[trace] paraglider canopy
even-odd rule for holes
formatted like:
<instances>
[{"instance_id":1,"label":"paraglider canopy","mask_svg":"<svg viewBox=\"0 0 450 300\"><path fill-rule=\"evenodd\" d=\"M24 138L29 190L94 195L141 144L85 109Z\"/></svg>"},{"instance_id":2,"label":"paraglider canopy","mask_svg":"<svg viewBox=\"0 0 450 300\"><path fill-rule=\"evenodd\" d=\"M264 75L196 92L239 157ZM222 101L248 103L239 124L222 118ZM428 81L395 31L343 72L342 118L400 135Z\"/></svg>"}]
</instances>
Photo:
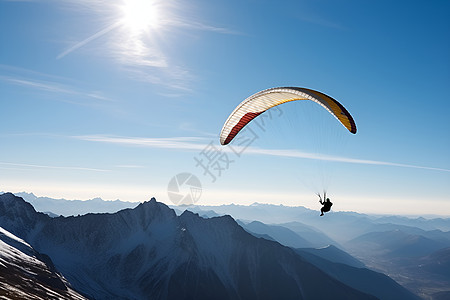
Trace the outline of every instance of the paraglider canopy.
<instances>
[{"instance_id":1,"label":"paraglider canopy","mask_svg":"<svg viewBox=\"0 0 450 300\"><path fill-rule=\"evenodd\" d=\"M220 144L225 145L231 142L238 133L252 120L269 109L281 104L292 101L303 100L308 100L316 102L323 107L329 112L346 128L354 135L357 131L355 122L349 112L337 101L331 97L315 90L297 87L278 87L267 89L254 94L246 99L235 108L226 121L222 129L220 136Z\"/></svg>"}]
</instances>

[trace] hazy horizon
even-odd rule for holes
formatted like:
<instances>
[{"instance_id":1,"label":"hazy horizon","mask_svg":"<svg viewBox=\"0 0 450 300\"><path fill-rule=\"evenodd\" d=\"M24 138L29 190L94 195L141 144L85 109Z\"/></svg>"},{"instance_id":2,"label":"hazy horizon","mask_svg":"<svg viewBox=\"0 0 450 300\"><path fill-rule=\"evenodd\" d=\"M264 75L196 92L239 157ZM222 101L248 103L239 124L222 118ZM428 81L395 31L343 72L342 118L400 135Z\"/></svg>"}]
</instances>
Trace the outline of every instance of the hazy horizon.
<instances>
[{"instance_id":1,"label":"hazy horizon","mask_svg":"<svg viewBox=\"0 0 450 300\"><path fill-rule=\"evenodd\" d=\"M161 201L155 197L157 201L166 205L172 208L177 208L181 210L189 210L189 208L202 207L217 207L230 205L250 207L256 205L268 205L289 207L296 208L305 208L314 211L320 212L320 206L317 202L318 205L309 207L304 205L290 205L283 203L278 203L260 202L256 201L251 203L243 203L238 201L232 202L234 201L223 202L215 204L205 204L195 203L192 205L177 205L169 201ZM446 214L430 214L422 213L418 214L410 213L412 214L405 213L401 214L397 213L385 213L367 212L352 210L338 210L332 209L332 212L344 212L364 214L372 216L395 216L413 218L417 218L422 217L426 219L439 218L450 218L450 213ZM84 199L72 198L55 198L44 195L37 195L32 192L9 192L15 195L27 194L35 196L37 198L48 198L53 200L70 201L89 201L99 199L105 202L109 202L120 201L124 203L136 204L149 201L155 196L151 196L141 201L129 201L125 199L104 199L100 197L96 197ZM0 191L0 194L7 193L9 191Z\"/></svg>"}]
</instances>

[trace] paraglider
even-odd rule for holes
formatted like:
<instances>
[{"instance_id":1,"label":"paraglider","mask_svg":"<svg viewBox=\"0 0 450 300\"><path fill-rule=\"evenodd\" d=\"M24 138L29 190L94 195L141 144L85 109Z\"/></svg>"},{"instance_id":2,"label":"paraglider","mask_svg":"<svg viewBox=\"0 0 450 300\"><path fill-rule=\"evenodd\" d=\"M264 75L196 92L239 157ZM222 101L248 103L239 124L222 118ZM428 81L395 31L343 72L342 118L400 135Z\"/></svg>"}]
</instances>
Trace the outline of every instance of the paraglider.
<instances>
[{"instance_id":1,"label":"paraglider","mask_svg":"<svg viewBox=\"0 0 450 300\"><path fill-rule=\"evenodd\" d=\"M318 91L297 87L278 87L261 91L249 97L239 104L227 119L222 129L220 136L220 144L225 145L231 142L238 133L249 123L255 118L269 109L281 104L292 101L303 100L308 100L316 102L332 114L345 127L354 135L357 131L355 122L349 112L336 100Z\"/></svg>"},{"instance_id":2,"label":"paraglider","mask_svg":"<svg viewBox=\"0 0 450 300\"><path fill-rule=\"evenodd\" d=\"M238 105L229 116L224 124L220 134L220 141L221 145L227 145L237 136L239 132L253 120L268 110L284 103L301 100L307 100L312 101L318 104L328 111L332 115L352 134L356 134L357 130L355 122L353 118L347 110L338 101L327 95L318 91L310 89L298 87L277 87L264 90L254 94L247 98ZM324 216L324 212L328 212L333 204L324 192L324 198L322 199L321 195L317 194L320 198L319 202L323 205L320 216Z\"/></svg>"},{"instance_id":3,"label":"paraglider","mask_svg":"<svg viewBox=\"0 0 450 300\"><path fill-rule=\"evenodd\" d=\"M320 193L317 193L317 194L319 197L319 203L324 206L321 208L321 212L320 216L323 216L324 214L324 212L329 212L331 210L331 206L334 204L330 201L330 199L326 197L326 192L324 192L324 199L322 200Z\"/></svg>"}]
</instances>

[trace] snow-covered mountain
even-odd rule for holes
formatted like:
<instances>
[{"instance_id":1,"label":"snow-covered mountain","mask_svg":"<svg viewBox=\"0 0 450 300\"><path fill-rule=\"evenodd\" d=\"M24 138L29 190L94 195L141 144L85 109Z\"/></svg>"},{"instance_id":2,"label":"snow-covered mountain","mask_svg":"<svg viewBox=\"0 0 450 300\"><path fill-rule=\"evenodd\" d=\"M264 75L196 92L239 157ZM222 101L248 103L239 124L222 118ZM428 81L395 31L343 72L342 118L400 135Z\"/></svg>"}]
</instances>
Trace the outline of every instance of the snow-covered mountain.
<instances>
[{"instance_id":1,"label":"snow-covered mountain","mask_svg":"<svg viewBox=\"0 0 450 300\"><path fill-rule=\"evenodd\" d=\"M245 231L229 216L205 219L189 211L177 216L173 210L153 199L132 209L126 209L113 214L89 214L77 217L64 217L52 218L36 212L30 204L11 194L2 194L0 198L0 226L21 237L38 251L51 257L57 269L82 293L97 299L125 298L132 299L376 299L331 277L304 259L293 250L278 243L255 237Z\"/></svg>"},{"instance_id":2,"label":"snow-covered mountain","mask_svg":"<svg viewBox=\"0 0 450 300\"><path fill-rule=\"evenodd\" d=\"M51 261L48 257L37 252L26 242L0 227L0 298L5 299L87 299L73 290L62 276L57 273Z\"/></svg>"}]
</instances>

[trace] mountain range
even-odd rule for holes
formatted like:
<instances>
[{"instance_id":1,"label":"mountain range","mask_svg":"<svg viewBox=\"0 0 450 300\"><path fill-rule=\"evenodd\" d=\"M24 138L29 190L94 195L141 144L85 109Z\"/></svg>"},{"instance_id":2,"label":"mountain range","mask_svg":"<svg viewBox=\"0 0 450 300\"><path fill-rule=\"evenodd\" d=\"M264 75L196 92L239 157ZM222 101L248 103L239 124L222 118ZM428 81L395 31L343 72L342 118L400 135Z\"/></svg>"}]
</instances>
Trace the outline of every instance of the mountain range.
<instances>
[{"instance_id":1,"label":"mountain range","mask_svg":"<svg viewBox=\"0 0 450 300\"><path fill-rule=\"evenodd\" d=\"M331 294L320 294L325 287L333 287L333 294L346 295L343 299L355 297L389 299L419 299L393 280L397 280L412 291L428 299L439 299L447 295L450 280L448 272L450 241L449 232L440 230L448 227L449 219L409 219L401 217L378 217L346 212L328 213L325 218L318 218L317 212L304 208L257 204L251 206L227 205L213 207L195 206L186 208L178 207L170 208L154 199L141 204L129 203L131 208L101 213L79 215L69 212L67 217L52 217L48 209L46 214L36 212L33 207L18 197L7 193L0 196L0 226L23 239L35 249L51 258L55 266L73 288L90 298L165 299L177 298L260 299L270 296L279 299L328 299ZM103 201L103 210L111 209L113 201ZM63 207L67 200L50 200L62 202ZM38 197L45 203L45 197Z\"/></svg>"},{"instance_id":2,"label":"mountain range","mask_svg":"<svg viewBox=\"0 0 450 300\"><path fill-rule=\"evenodd\" d=\"M70 216L83 215L89 213L113 213L123 209L136 207L139 204L135 202L129 202L118 200L110 201L106 201L100 198L96 198L88 200L77 200L55 199L47 197L38 197L32 193L21 192L14 195L21 197L30 204L39 212L43 212L53 217L60 216Z\"/></svg>"},{"instance_id":3,"label":"mountain range","mask_svg":"<svg viewBox=\"0 0 450 300\"><path fill-rule=\"evenodd\" d=\"M90 298L101 299L121 298L130 299L377 299L375 297L357 290L333 278L302 258L291 249L275 242L253 236L245 231L229 216L205 219L187 210L178 217L172 209L154 200L139 204L136 208L123 210L113 214L89 214L81 216L51 218L44 214L36 212L32 206L21 198L8 193L0 196L0 226L23 239L39 252L49 256L58 270L67 278L74 288Z\"/></svg>"}]
</instances>

